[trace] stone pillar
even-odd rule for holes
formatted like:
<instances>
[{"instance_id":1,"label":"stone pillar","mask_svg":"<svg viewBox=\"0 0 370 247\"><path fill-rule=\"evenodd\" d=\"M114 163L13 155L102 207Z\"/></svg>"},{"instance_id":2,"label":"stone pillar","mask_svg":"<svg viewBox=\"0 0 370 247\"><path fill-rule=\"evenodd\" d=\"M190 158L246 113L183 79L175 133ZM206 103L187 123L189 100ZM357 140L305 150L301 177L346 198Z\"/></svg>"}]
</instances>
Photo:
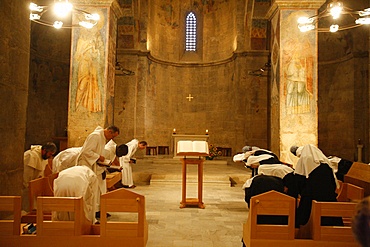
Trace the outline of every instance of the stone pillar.
<instances>
[{"instance_id":1,"label":"stone pillar","mask_svg":"<svg viewBox=\"0 0 370 247\"><path fill-rule=\"evenodd\" d=\"M300 16L313 16L325 1L323 0L307 0L303 1L289 0L275 0L270 9L267 16L271 23L271 78L271 147L274 152L279 153L281 160L295 164L296 158L289 152L291 145L318 144L318 137L317 84L318 80L317 75L318 50L317 32L313 31L304 33L300 32L297 26L297 21Z\"/></svg>"},{"instance_id":2,"label":"stone pillar","mask_svg":"<svg viewBox=\"0 0 370 247\"><path fill-rule=\"evenodd\" d=\"M68 146L81 146L87 135L93 131L98 126L105 127L114 124L113 114L116 50L117 24L117 20L121 14L119 4L114 0L98 0L94 1L81 0L73 2L77 7L91 13L97 13L101 16L97 25L90 29L80 28L75 28L72 30L71 55L71 65L68 122Z\"/></svg>"},{"instance_id":3,"label":"stone pillar","mask_svg":"<svg viewBox=\"0 0 370 247\"><path fill-rule=\"evenodd\" d=\"M1 125L0 123L0 134L2 138L3 144L0 150L1 163L0 170L0 195L21 195L21 191L23 178L23 153L25 150L25 143L26 129L29 81L30 37L30 25L28 5L24 1L2 0L0 3L0 15L2 18L2 23L0 26L0 90L0 104L2 109L0 112Z\"/></svg>"}]
</instances>

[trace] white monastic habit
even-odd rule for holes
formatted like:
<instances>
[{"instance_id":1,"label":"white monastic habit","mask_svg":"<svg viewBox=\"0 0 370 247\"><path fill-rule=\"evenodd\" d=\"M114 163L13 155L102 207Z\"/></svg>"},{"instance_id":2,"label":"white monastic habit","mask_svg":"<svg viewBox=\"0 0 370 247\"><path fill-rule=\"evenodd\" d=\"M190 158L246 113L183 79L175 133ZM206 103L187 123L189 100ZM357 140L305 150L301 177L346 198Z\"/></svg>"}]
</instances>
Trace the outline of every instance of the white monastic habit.
<instances>
[{"instance_id":1,"label":"white monastic habit","mask_svg":"<svg viewBox=\"0 0 370 247\"><path fill-rule=\"evenodd\" d=\"M99 211L97 208L97 201L100 196L98 188L98 180L96 175L91 169L86 166L74 166L60 172L58 176L54 181L54 197L83 197L85 217L89 220L94 223L95 221L95 212ZM73 220L74 215L68 212L53 212L53 220Z\"/></svg>"},{"instance_id":2,"label":"white monastic habit","mask_svg":"<svg viewBox=\"0 0 370 247\"><path fill-rule=\"evenodd\" d=\"M96 162L102 154L103 157L106 140L104 134L104 130L102 127L98 126L86 139L83 145L79 155L77 159L77 165L81 166L85 166L89 167L93 171L94 171L97 176L99 187L100 193L103 194L107 191L106 185L106 181L102 179L102 174L105 170L105 168L98 166ZM100 195L97 201L100 206Z\"/></svg>"},{"instance_id":3,"label":"white monastic habit","mask_svg":"<svg viewBox=\"0 0 370 247\"><path fill-rule=\"evenodd\" d=\"M73 166L75 166L77 158L82 148L83 147L71 147L73 148L68 148L62 151L57 155L53 158L53 165L52 169L53 173L61 172L62 171Z\"/></svg>"},{"instance_id":4,"label":"white monastic habit","mask_svg":"<svg viewBox=\"0 0 370 247\"><path fill-rule=\"evenodd\" d=\"M127 155L123 156L119 158L121 169L122 167L122 185L132 186L134 185L132 173L132 169L130 161L130 159L134 154L136 151L138 147L139 141L136 139L134 139L129 142L125 144L128 146L128 151Z\"/></svg>"},{"instance_id":5,"label":"white monastic habit","mask_svg":"<svg viewBox=\"0 0 370 247\"><path fill-rule=\"evenodd\" d=\"M113 141L115 140L111 140L107 143L106 143L104 151L104 155L103 156L107 159L113 160L115 158L116 154L116 150L117 144Z\"/></svg>"},{"instance_id":6,"label":"white monastic habit","mask_svg":"<svg viewBox=\"0 0 370 247\"><path fill-rule=\"evenodd\" d=\"M327 164L332 168L334 177L336 183L338 188L340 186L333 169L332 164L328 158L324 155L320 149L315 146L311 144L309 144L304 146L297 149L297 155L299 159L295 168L295 173L301 175L306 176L304 177L308 178L310 173L322 163L326 163Z\"/></svg>"},{"instance_id":7,"label":"white monastic habit","mask_svg":"<svg viewBox=\"0 0 370 247\"><path fill-rule=\"evenodd\" d=\"M260 165L258 169L258 174L251 178L246 181L242 187L242 189L249 188L253 180L256 176L262 175L266 175L278 177L282 179L283 179L285 175L294 171L293 169L286 165L278 164L269 164L267 165Z\"/></svg>"},{"instance_id":8,"label":"white monastic habit","mask_svg":"<svg viewBox=\"0 0 370 247\"><path fill-rule=\"evenodd\" d=\"M42 157L42 146L40 145L31 145L31 149L24 152L24 167L23 180L23 184L24 188L28 188L28 185L29 181L33 180L39 177L43 177L43 173L47 164L48 164L48 160L44 160Z\"/></svg>"}]
</instances>

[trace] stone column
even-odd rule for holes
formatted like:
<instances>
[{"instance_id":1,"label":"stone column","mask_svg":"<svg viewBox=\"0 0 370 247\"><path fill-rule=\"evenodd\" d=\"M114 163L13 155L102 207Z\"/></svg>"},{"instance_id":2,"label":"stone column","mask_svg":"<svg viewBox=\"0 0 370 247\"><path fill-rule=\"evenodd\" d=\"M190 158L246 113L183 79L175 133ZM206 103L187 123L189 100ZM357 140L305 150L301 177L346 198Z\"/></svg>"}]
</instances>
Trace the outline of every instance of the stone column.
<instances>
[{"instance_id":1,"label":"stone column","mask_svg":"<svg viewBox=\"0 0 370 247\"><path fill-rule=\"evenodd\" d=\"M72 30L71 55L71 65L69 102L68 123L68 146L81 146L87 135L93 131L97 126L106 127L109 125L114 124L113 113L116 49L117 25L117 20L121 15L119 5L116 0L100 0L92 1L84 0L74 1L75 7L92 13L96 13L100 15L100 19L97 25L90 29L82 28L75 28Z\"/></svg>"},{"instance_id":2,"label":"stone column","mask_svg":"<svg viewBox=\"0 0 370 247\"><path fill-rule=\"evenodd\" d=\"M317 84L318 80L317 75L318 50L317 32L313 31L304 33L300 32L297 26L297 21L300 16L313 16L325 1L323 0L307 0L303 1L289 0L275 0L270 9L267 16L271 22L271 81L270 80L271 88L271 150L280 154L281 160L295 164L296 158L289 152L291 145L318 144L318 137Z\"/></svg>"},{"instance_id":3,"label":"stone column","mask_svg":"<svg viewBox=\"0 0 370 247\"><path fill-rule=\"evenodd\" d=\"M0 26L0 93L0 103L1 107L0 116L1 121L0 128L0 133L3 144L0 150L1 163L0 170L0 195L21 195L21 191L23 178L23 153L25 150L25 142L26 130L29 81L30 39L30 25L28 5L24 1L2 0L0 3L0 15L2 18L2 23Z\"/></svg>"}]
</instances>

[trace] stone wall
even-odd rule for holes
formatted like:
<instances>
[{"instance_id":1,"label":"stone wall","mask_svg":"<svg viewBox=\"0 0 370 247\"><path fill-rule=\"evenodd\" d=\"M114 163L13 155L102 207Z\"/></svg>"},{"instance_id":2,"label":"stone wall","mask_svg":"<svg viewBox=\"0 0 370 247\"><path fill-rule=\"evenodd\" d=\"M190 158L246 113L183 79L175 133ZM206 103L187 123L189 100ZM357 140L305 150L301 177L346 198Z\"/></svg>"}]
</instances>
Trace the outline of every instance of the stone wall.
<instances>
[{"instance_id":1,"label":"stone wall","mask_svg":"<svg viewBox=\"0 0 370 247\"><path fill-rule=\"evenodd\" d=\"M368 48L365 44L359 45L363 40L367 40L369 35L367 27L361 27L350 31L333 35L328 34L319 35L320 42L319 49L321 55L319 61L319 145L325 154L338 156L350 160L358 160L357 149L357 145L359 141L364 144L362 161L368 162L369 150L368 140L369 136L368 130L369 124L369 103L368 99L369 91L369 78L368 71L369 67Z\"/></svg>"}]
</instances>

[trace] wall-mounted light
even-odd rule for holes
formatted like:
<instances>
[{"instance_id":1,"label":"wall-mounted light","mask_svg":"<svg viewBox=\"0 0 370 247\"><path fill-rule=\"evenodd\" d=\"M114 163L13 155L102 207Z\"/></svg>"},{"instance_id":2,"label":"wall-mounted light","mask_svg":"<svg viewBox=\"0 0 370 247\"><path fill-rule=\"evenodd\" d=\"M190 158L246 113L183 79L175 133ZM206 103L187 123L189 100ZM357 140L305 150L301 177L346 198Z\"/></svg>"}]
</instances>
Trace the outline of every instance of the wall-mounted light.
<instances>
[{"instance_id":1,"label":"wall-mounted light","mask_svg":"<svg viewBox=\"0 0 370 247\"><path fill-rule=\"evenodd\" d=\"M56 0L50 5L44 6L40 6L34 3L30 3L29 7L30 9L30 20L36 23L56 28L56 29L65 28L82 27L87 28L91 28L96 25L100 18L98 14L89 13L89 12L75 8L68 0ZM77 23L72 23L72 15L76 15L76 19L81 20Z\"/></svg>"},{"instance_id":2,"label":"wall-mounted light","mask_svg":"<svg viewBox=\"0 0 370 247\"><path fill-rule=\"evenodd\" d=\"M317 15L309 17L300 17L298 20L298 27L301 32L307 32L313 30L320 32L335 32L339 31L353 28L358 27L365 24L370 24L370 8L365 9L360 11L356 11L351 9L344 6L342 2L334 0L331 3L327 4L326 9ZM332 18L333 22L329 27L317 27L320 19L323 18ZM347 15L349 17L344 20L343 15Z\"/></svg>"}]
</instances>

